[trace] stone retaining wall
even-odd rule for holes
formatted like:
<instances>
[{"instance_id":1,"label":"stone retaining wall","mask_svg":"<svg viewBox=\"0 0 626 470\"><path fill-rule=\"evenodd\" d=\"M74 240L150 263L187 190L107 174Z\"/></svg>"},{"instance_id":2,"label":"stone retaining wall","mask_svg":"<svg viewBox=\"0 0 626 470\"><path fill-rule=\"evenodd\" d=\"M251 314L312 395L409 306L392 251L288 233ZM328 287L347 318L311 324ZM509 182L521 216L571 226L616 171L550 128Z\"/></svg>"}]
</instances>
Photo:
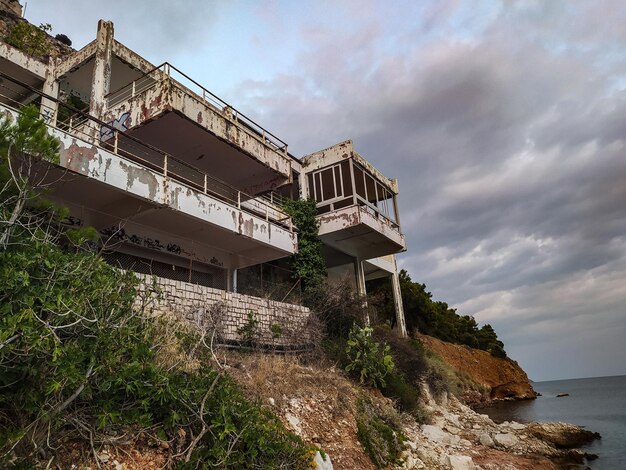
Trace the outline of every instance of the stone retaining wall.
<instances>
[{"instance_id":1,"label":"stone retaining wall","mask_svg":"<svg viewBox=\"0 0 626 470\"><path fill-rule=\"evenodd\" d=\"M215 331L218 341L225 343L237 342L252 343L265 346L302 348L315 342L316 330L310 310L306 307L230 292L176 280L154 277L157 287L161 294L152 294L153 299L148 308L154 313L173 313L181 316L189 322L201 328ZM142 274L136 274L140 279L142 292L149 292L153 276Z\"/></svg>"}]
</instances>

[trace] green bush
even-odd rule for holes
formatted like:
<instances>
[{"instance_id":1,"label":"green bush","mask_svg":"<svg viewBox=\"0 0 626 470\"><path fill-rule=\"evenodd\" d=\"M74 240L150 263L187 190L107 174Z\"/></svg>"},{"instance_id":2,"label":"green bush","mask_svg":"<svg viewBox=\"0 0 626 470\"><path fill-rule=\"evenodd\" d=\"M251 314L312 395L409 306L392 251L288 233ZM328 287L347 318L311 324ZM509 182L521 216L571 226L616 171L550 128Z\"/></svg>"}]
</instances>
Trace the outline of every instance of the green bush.
<instances>
[{"instance_id":1,"label":"green bush","mask_svg":"<svg viewBox=\"0 0 626 470\"><path fill-rule=\"evenodd\" d=\"M385 377L394 370L394 365L393 360L389 352L389 345L376 343L372 338L372 328L354 325L350 332L346 348L346 353L349 363L346 367L346 371L352 373L357 376L360 383L380 387L386 387Z\"/></svg>"},{"instance_id":2,"label":"green bush","mask_svg":"<svg viewBox=\"0 0 626 470\"><path fill-rule=\"evenodd\" d=\"M5 42L24 52L25 54L33 56L42 56L50 53L50 44L47 33L52 29L51 24L42 24L38 27L31 24L26 21L19 21L11 30L8 36L5 38Z\"/></svg>"},{"instance_id":3,"label":"green bush","mask_svg":"<svg viewBox=\"0 0 626 470\"><path fill-rule=\"evenodd\" d=\"M375 465L379 468L384 468L401 464L401 455L405 447L405 437L401 431L401 424L393 409L383 409L374 404L369 397L363 396L357 404L357 436L367 454Z\"/></svg>"},{"instance_id":4,"label":"green bush","mask_svg":"<svg viewBox=\"0 0 626 470\"><path fill-rule=\"evenodd\" d=\"M266 409L245 399L241 389L226 375L210 368L211 352L196 331L180 328L173 331L163 319L145 318L141 307L153 294L148 286L147 296L138 298L137 279L132 273L119 271L105 263L97 254L77 246L93 237L93 229L63 233L48 205L38 201L35 211L35 188L26 186L31 179L18 179L0 171L0 187L7 191L0 203L0 217L3 242L0 246L0 466L11 464L33 468L37 457L51 448L63 453L62 443L86 435L102 440L131 426L137 435L144 429L169 440L182 439L183 466L233 468L306 468L310 461L309 448ZM14 124L2 122L0 126L0 170L4 170L9 157L17 164L32 155L32 150L54 148L39 120L28 115ZM175 349L174 360L164 361L162 357L173 342ZM75 245L63 248L58 244L62 239Z\"/></svg>"}]
</instances>

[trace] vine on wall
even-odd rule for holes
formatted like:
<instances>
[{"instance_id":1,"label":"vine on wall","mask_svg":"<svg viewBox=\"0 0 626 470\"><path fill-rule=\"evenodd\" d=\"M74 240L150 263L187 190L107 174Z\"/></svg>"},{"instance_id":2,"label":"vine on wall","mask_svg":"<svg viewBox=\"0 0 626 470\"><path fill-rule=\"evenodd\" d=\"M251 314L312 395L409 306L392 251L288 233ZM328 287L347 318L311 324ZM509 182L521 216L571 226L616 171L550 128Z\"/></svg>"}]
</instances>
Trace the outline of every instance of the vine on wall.
<instances>
[{"instance_id":1,"label":"vine on wall","mask_svg":"<svg viewBox=\"0 0 626 470\"><path fill-rule=\"evenodd\" d=\"M322 243L318 236L319 230L319 222L316 218L317 212L316 204L313 200L305 199L299 200L287 200L284 204L283 208L292 219L294 224L298 230L298 253L292 256L291 261L291 265L292 269L301 280L304 290L319 285L325 278L327 274L325 261L322 251Z\"/></svg>"}]
</instances>

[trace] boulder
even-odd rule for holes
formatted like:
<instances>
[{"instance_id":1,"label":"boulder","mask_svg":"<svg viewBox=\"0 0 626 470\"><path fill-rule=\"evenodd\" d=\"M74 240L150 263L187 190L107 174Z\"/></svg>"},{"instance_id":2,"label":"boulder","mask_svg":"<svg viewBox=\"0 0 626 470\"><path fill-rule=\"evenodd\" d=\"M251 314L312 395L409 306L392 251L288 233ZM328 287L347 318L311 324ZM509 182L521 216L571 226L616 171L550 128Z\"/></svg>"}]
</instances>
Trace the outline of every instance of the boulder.
<instances>
[{"instance_id":1,"label":"boulder","mask_svg":"<svg viewBox=\"0 0 626 470\"><path fill-rule=\"evenodd\" d=\"M489 434L487 433L483 433L479 436L479 440L482 445L486 447L493 447L495 444L493 440Z\"/></svg>"},{"instance_id":2,"label":"boulder","mask_svg":"<svg viewBox=\"0 0 626 470\"><path fill-rule=\"evenodd\" d=\"M454 470L475 470L475 466L471 457L467 456L457 455L444 455L442 459L445 467Z\"/></svg>"},{"instance_id":3,"label":"boulder","mask_svg":"<svg viewBox=\"0 0 626 470\"><path fill-rule=\"evenodd\" d=\"M527 426L528 431L535 437L552 444L557 448L566 449L570 449L580 447L591 442L596 439L602 438L599 433L586 430L579 426L565 423L533 423Z\"/></svg>"},{"instance_id":4,"label":"boulder","mask_svg":"<svg viewBox=\"0 0 626 470\"><path fill-rule=\"evenodd\" d=\"M428 440L436 442L449 442L450 438L450 434L449 434L440 428L436 426L432 425L422 425L421 428L422 432Z\"/></svg>"},{"instance_id":5,"label":"boulder","mask_svg":"<svg viewBox=\"0 0 626 470\"><path fill-rule=\"evenodd\" d=\"M494 438L495 443L505 448L510 448L516 445L519 439L514 435L510 433L501 433L495 435Z\"/></svg>"},{"instance_id":6,"label":"boulder","mask_svg":"<svg viewBox=\"0 0 626 470\"><path fill-rule=\"evenodd\" d=\"M317 451L314 457L315 468L321 470L333 470L333 466L330 457L326 454L322 455L319 451Z\"/></svg>"}]
</instances>

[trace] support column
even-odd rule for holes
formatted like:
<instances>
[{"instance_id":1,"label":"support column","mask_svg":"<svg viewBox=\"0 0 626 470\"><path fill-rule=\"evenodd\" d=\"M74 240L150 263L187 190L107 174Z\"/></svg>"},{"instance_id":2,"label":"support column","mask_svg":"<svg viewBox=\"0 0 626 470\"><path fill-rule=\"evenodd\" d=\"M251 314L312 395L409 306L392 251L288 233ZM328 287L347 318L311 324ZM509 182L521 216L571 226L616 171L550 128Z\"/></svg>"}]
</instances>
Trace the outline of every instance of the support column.
<instances>
[{"instance_id":1,"label":"support column","mask_svg":"<svg viewBox=\"0 0 626 470\"><path fill-rule=\"evenodd\" d=\"M227 291L230 292L237 293L237 274L238 270L234 268L232 269L228 269L227 272Z\"/></svg>"},{"instance_id":2,"label":"support column","mask_svg":"<svg viewBox=\"0 0 626 470\"><path fill-rule=\"evenodd\" d=\"M106 108L105 97L110 91L111 73L112 68L114 27L112 22L100 20L98 24L95 59L92 80L92 84L89 113L96 118L102 118Z\"/></svg>"},{"instance_id":3,"label":"support column","mask_svg":"<svg viewBox=\"0 0 626 470\"><path fill-rule=\"evenodd\" d=\"M394 271L391 278L392 284L392 288L396 318L396 323L398 331L402 337L407 337L407 332L404 311L398 272L396 260L395 255L393 256L394 262Z\"/></svg>"},{"instance_id":4,"label":"support column","mask_svg":"<svg viewBox=\"0 0 626 470\"><path fill-rule=\"evenodd\" d=\"M52 126L56 125L58 113L58 103L44 96L41 101L40 113L46 123ZM58 99L59 95L59 83L54 78L54 74L49 67L46 73L46 78L43 87L43 93L52 97Z\"/></svg>"},{"instance_id":5,"label":"support column","mask_svg":"<svg viewBox=\"0 0 626 470\"><path fill-rule=\"evenodd\" d=\"M354 259L357 293L363 300L363 307L365 311L365 318L364 318L366 325L370 324L369 314L367 310L367 301L366 294L367 296L365 281L365 276L363 268L363 264L361 259L357 257Z\"/></svg>"}]
</instances>

